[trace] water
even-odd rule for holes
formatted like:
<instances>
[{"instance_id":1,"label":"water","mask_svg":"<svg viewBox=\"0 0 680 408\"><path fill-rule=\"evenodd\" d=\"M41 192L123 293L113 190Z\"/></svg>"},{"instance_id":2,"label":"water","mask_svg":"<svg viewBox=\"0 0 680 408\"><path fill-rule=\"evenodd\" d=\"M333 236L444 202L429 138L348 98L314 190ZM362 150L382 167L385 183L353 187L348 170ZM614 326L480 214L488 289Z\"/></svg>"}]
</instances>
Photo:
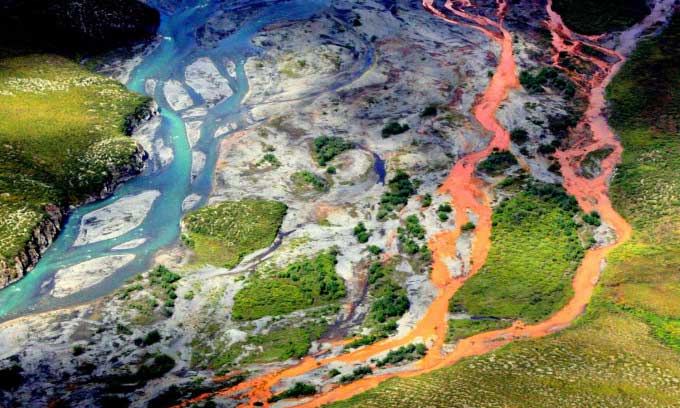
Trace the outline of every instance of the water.
<instances>
[{"instance_id":1,"label":"water","mask_svg":"<svg viewBox=\"0 0 680 408\"><path fill-rule=\"evenodd\" d=\"M327 8L331 0L247 1L181 1L174 11L162 8L164 0L152 0L149 5L158 7L162 14L159 33L164 40L133 72L127 85L132 90L143 93L146 80L152 78L161 82L174 79L184 82L185 67L200 57L210 57L234 90L233 96L209 108L201 132L201 138L193 148L206 154L206 164L195 180L191 180L191 149L187 140L183 118L166 104L162 94L162 86L157 86L153 96L161 108L161 124L157 135L174 151L174 159L168 166L158 170L149 170L123 185L108 199L76 209L69 217L62 232L35 268L21 280L0 291L0 320L5 320L29 313L63 307L88 301L111 292L132 276L148 269L157 251L176 243L180 234L179 222L182 216L182 202L189 194L199 194L202 198L199 204L204 204L209 195L220 139L214 137L215 130L226 123L237 123L237 130L247 125L248 108L242 104L248 89L248 83L244 70L245 59L262 51L252 46L251 40L258 31L275 22L307 19ZM116 200L148 190L157 190L161 193L143 222L139 227L117 238L78 247L73 246L83 216ZM134 260L100 283L70 296L59 299L50 296L54 275L59 269L113 253L136 255ZM220 11L234 12L245 7L249 10L236 31L209 47L199 45L194 37L195 30L205 24L209 18ZM373 53L366 40L367 47L362 56L364 65L346 80L350 81L361 75L372 63ZM145 238L147 242L136 248L124 251L111 251L114 246L139 238ZM224 62L227 58L236 64L236 78L229 77ZM205 104L200 96L187 87L197 107ZM336 89L345 83L337 83L330 90Z\"/></svg>"}]
</instances>

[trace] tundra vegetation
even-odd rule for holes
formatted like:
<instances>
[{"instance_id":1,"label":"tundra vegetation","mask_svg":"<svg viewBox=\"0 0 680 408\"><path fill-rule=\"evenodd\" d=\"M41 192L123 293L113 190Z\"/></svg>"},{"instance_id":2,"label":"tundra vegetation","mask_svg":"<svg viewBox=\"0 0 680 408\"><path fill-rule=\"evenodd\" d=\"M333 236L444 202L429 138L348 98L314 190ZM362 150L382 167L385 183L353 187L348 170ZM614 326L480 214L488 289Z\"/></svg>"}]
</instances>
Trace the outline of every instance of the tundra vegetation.
<instances>
[{"instance_id":1,"label":"tundra vegetation","mask_svg":"<svg viewBox=\"0 0 680 408\"><path fill-rule=\"evenodd\" d=\"M503 201L493 212L492 223L491 247L485 264L477 274L469 278L451 299L450 308L452 312L463 312L477 316L490 316L495 318L520 319L528 323L542 320L564 305L573 294L571 279L584 254L585 243L579 238L579 228L574 218L579 212L575 199L558 186L529 181L515 184L512 189L520 191L510 198Z\"/></svg>"},{"instance_id":2,"label":"tundra vegetation","mask_svg":"<svg viewBox=\"0 0 680 408\"><path fill-rule=\"evenodd\" d=\"M225 202L201 208L186 215L183 220L184 232L183 241L196 252L196 261L208 263L229 268L236 266L247 255L260 249L268 247L275 239L287 210L287 206L281 202L253 199Z\"/></svg>"},{"instance_id":3,"label":"tundra vegetation","mask_svg":"<svg viewBox=\"0 0 680 408\"><path fill-rule=\"evenodd\" d=\"M111 182L120 170L132 165L135 154L139 154L137 145L129 136L132 116L142 116L147 109L151 99L128 91L118 82L90 72L68 59L49 55L30 55L0 59L0 192L0 260L12 265L14 257L26 244L38 224L48 216L45 209L49 203L65 208L70 205L78 205L90 196L99 194L106 183Z\"/></svg>"}]
</instances>

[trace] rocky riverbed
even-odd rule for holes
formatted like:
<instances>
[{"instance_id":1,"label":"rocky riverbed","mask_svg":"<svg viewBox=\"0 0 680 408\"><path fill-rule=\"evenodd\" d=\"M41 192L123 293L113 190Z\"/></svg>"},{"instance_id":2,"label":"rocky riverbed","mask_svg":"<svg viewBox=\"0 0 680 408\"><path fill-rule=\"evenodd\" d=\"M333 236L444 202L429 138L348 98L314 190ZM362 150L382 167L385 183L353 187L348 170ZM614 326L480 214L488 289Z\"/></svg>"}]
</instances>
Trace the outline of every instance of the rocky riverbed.
<instances>
[{"instance_id":1,"label":"rocky riverbed","mask_svg":"<svg viewBox=\"0 0 680 408\"><path fill-rule=\"evenodd\" d=\"M0 325L0 368L22 367L22 385L3 394L10 405L46 405L59 401L76 406L91 406L104 396L122 394L136 406L142 407L173 385L187 385L198 377L211 378L217 372L195 365L196 353L223 348L315 316L315 310L304 310L280 317L264 317L243 326L231 314L235 294L243 287L244 278L261 268L284 265L331 248L338 250L336 271L348 287L344 306L327 318L330 328L320 342L335 340L366 331L362 325L372 299L367 294L368 247L358 244L352 229L361 221L372 233L368 244L382 248L384 259L400 259L396 269L410 301L410 309L399 321L395 336L404 336L421 318L438 292L429 279L429 267L403 256L397 231L408 214L420 213L427 239L444 230L462 227L439 217L437 207L451 199L435 192L455 162L464 154L482 149L490 140L470 111L478 95L485 90L499 57L499 47L480 32L437 20L412 1L387 2L338 0L310 19L272 24L259 31L252 42L261 51L245 60L244 69L250 89L242 104L249 112L244 125L221 141L208 201L212 204L246 197L282 201L289 207L279 237L272 247L249 255L234 269L192 264L192 250L180 244L161 252L156 259L182 277L175 284L172 313L159 312L158 303L168 302L148 271L112 295L73 308L24 317ZM529 134L523 146L513 145L512 151L535 178L551 183L561 179L550 158L536 151L557 138L549 129L549 118L568 114L564 97L557 93L531 95L521 88L512 92L497 116L507 129L522 128ZM215 64L224 64L227 72L234 70L227 60L198 58L186 68L186 83L173 79L145 85L159 88L171 109L182 111L190 147L195 149L203 134L205 109L234 94L228 78ZM120 236L136 226L159 194L150 191L122 199L83 218L78 242L90 243ZM130 255L119 254L93 260L57 273L51 295L71 294L106 277L96 270L104 263L120 265L131 260ZM417 180L417 191L399 215L379 221L380 199L399 169ZM250 9L216 15L196 32L203 44L215 44L234 32ZM336 173L327 173L311 155L313 139L321 135L342 137L354 146L331 161ZM152 166L160 170L174 159L171 151L153 136L159 124L153 120L140 128L137 140L150 152ZM545 59L530 26L516 35L516 59L520 69L530 69ZM140 383L129 376L158 354L170 355L175 363L169 374ZM452 276L467 274L474 231L460 236L457 256L446 261ZM305 170L324 178L328 188L307 191L296 185L294 174ZM508 23L539 26L544 14L531 9ZM263 364L244 364L241 368L253 373L273 370L292 361ZM308 373L302 380L324 387L330 381L321 370ZM383 129L392 121L409 127L401 133L383 138ZM196 176L205 165L203 153L194 149L192 169ZM127 379L124 393L110 389L111 377ZM202 198L193 194L186 197L182 206L189 210ZM215 138L235 128L228 123L214 128ZM144 243L134 239L114 249L123 251ZM155 330L160 339L148 345L142 340ZM345 375L355 367L351 364L333 366ZM432 195L431 208L421 210L425 194ZM611 239L603 226L599 241ZM267 153L276 157L276 161L262 162ZM311 350L320 350L323 345L316 341ZM341 353L343 348L335 346L330 353ZM429 107L435 107L435 114L423 113ZM224 407L233 404L223 398Z\"/></svg>"}]
</instances>

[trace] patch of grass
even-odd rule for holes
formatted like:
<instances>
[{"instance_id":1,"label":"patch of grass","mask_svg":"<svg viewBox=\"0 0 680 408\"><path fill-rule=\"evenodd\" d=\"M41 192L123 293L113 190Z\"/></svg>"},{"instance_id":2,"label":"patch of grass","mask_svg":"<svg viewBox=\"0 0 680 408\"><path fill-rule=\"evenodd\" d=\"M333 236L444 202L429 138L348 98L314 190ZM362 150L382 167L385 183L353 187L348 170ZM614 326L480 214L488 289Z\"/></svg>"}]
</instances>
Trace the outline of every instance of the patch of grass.
<instances>
[{"instance_id":1,"label":"patch of grass","mask_svg":"<svg viewBox=\"0 0 680 408\"><path fill-rule=\"evenodd\" d=\"M285 204L273 201L247 199L242 201L226 202L202 208L186 215L182 221L186 232L184 239L195 252L199 262L213 263L229 268L236 266L247 255L257 250L268 247L275 239L287 209Z\"/></svg>"},{"instance_id":2,"label":"patch of grass","mask_svg":"<svg viewBox=\"0 0 680 408\"><path fill-rule=\"evenodd\" d=\"M624 30L644 18L650 11L645 0L614 0L606 2L602 2L595 0L554 0L553 9L562 16L564 23L573 30L581 34L590 35L601 34L607 32Z\"/></svg>"},{"instance_id":3,"label":"patch of grass","mask_svg":"<svg viewBox=\"0 0 680 408\"><path fill-rule=\"evenodd\" d=\"M320 338L320 337L327 328L327 323L308 323L298 327L289 327L279 330L272 331L267 334L252 336L247 339L246 343L252 345L256 346L256 350L243 359L241 363L267 363L277 361L282 361L294 358L302 358L306 356L311 346L311 342Z\"/></svg>"},{"instance_id":4,"label":"patch of grass","mask_svg":"<svg viewBox=\"0 0 680 408\"><path fill-rule=\"evenodd\" d=\"M328 182L322 177L315 174L308 170L302 170L294 173L291 177L293 183L296 191L303 192L313 190L313 191L322 192L328 190Z\"/></svg>"},{"instance_id":5,"label":"patch of grass","mask_svg":"<svg viewBox=\"0 0 680 408\"><path fill-rule=\"evenodd\" d=\"M659 37L641 41L639 46L607 89L607 95L612 105L612 122L624 146L623 157L612 182L611 195L614 206L631 224L634 232L631 240L615 250L608 259L608 268L602 283L604 293L617 305L644 313L645 322L657 321L656 326L672 326L672 319L680 319L680 274L677 269L680 262L680 180L677 175L680 170L680 140L677 133L680 120L680 51L669 45L680 39L680 17L676 14ZM680 341L680 333L675 329L660 338L669 344Z\"/></svg>"},{"instance_id":6,"label":"patch of grass","mask_svg":"<svg viewBox=\"0 0 680 408\"><path fill-rule=\"evenodd\" d=\"M478 273L467 280L465 284L451 299L450 310L456 312L464 312L474 315L518 319L533 322L543 319L562 306L572 295L571 279L584 254L583 246L578 236L578 228L573 219L576 209L565 205L563 196L549 187L538 185L501 203L493 214L492 244L486 263Z\"/></svg>"},{"instance_id":7,"label":"patch of grass","mask_svg":"<svg viewBox=\"0 0 680 408\"><path fill-rule=\"evenodd\" d=\"M447 336L447 342L454 342L458 340L472 336L479 333L511 327L512 323L510 320L486 319L449 319L449 328Z\"/></svg>"},{"instance_id":8,"label":"patch of grass","mask_svg":"<svg viewBox=\"0 0 680 408\"><path fill-rule=\"evenodd\" d=\"M587 324L546 338L516 342L489 354L465 359L452 366L407 379L394 378L373 389L347 400L330 404L331 408L359 407L366 408L416 407L451 408L478 407L601 407L608 408L631 407L676 407L680 396L680 366L676 353L662 346L649 335L647 326L636 319L622 314L614 314L608 317L599 317Z\"/></svg>"},{"instance_id":9,"label":"patch of grass","mask_svg":"<svg viewBox=\"0 0 680 408\"><path fill-rule=\"evenodd\" d=\"M235 295L233 310L233 317L238 320L253 320L266 316L275 316L287 314L294 311L336 302L345 296L346 292L344 283L334 270L337 260L335 251L330 251L319 254L313 258L300 260L288 266L283 271L272 271L262 276L255 276L249 279L247 285Z\"/></svg>"},{"instance_id":10,"label":"patch of grass","mask_svg":"<svg viewBox=\"0 0 680 408\"><path fill-rule=\"evenodd\" d=\"M115 81L90 72L68 59L47 55L30 55L0 59L0 192L0 260L12 266L16 255L31 237L34 228L47 216L45 206L52 204L64 207L79 204L91 195L99 193L105 184L117 177L116 173L126 167L131 168L138 145L128 135L131 117L147 111L150 99L131 92Z\"/></svg>"},{"instance_id":11,"label":"patch of grass","mask_svg":"<svg viewBox=\"0 0 680 408\"><path fill-rule=\"evenodd\" d=\"M347 150L353 148L353 144L339 137L320 136L314 139L313 146L313 155L320 166L325 166L338 155Z\"/></svg>"}]
</instances>

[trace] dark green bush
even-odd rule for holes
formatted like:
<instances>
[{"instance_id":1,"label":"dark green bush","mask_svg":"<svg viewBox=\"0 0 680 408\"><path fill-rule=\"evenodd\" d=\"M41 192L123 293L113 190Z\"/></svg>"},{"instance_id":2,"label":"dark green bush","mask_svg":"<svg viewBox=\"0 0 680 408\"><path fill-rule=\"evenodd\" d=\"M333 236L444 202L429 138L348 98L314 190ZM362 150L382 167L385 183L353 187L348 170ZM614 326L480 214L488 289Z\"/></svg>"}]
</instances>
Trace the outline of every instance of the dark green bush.
<instances>
[{"instance_id":1,"label":"dark green bush","mask_svg":"<svg viewBox=\"0 0 680 408\"><path fill-rule=\"evenodd\" d=\"M508 151L493 151L487 158L478 164L478 170L491 175L498 175L518 163L516 159L512 153Z\"/></svg>"},{"instance_id":2,"label":"dark green bush","mask_svg":"<svg viewBox=\"0 0 680 408\"><path fill-rule=\"evenodd\" d=\"M324 166L334 158L341 153L354 147L353 144L339 137L320 136L314 139L313 149L315 158L320 166Z\"/></svg>"},{"instance_id":3,"label":"dark green bush","mask_svg":"<svg viewBox=\"0 0 680 408\"><path fill-rule=\"evenodd\" d=\"M296 382L294 386L286 390L279 394L275 395L268 399L268 402L271 403L290 398L296 398L304 396L314 395L317 391L315 387L306 383Z\"/></svg>"},{"instance_id":4,"label":"dark green bush","mask_svg":"<svg viewBox=\"0 0 680 408\"><path fill-rule=\"evenodd\" d=\"M520 128L519 128L512 130L510 133L510 138L512 142L517 144L520 145L524 144L528 139L528 132L524 129Z\"/></svg>"},{"instance_id":5,"label":"dark green bush","mask_svg":"<svg viewBox=\"0 0 680 408\"><path fill-rule=\"evenodd\" d=\"M397 122L391 122L383 127L381 134L383 138L386 138L395 135L401 134L409 130L410 128L408 124L401 124Z\"/></svg>"}]
</instances>

